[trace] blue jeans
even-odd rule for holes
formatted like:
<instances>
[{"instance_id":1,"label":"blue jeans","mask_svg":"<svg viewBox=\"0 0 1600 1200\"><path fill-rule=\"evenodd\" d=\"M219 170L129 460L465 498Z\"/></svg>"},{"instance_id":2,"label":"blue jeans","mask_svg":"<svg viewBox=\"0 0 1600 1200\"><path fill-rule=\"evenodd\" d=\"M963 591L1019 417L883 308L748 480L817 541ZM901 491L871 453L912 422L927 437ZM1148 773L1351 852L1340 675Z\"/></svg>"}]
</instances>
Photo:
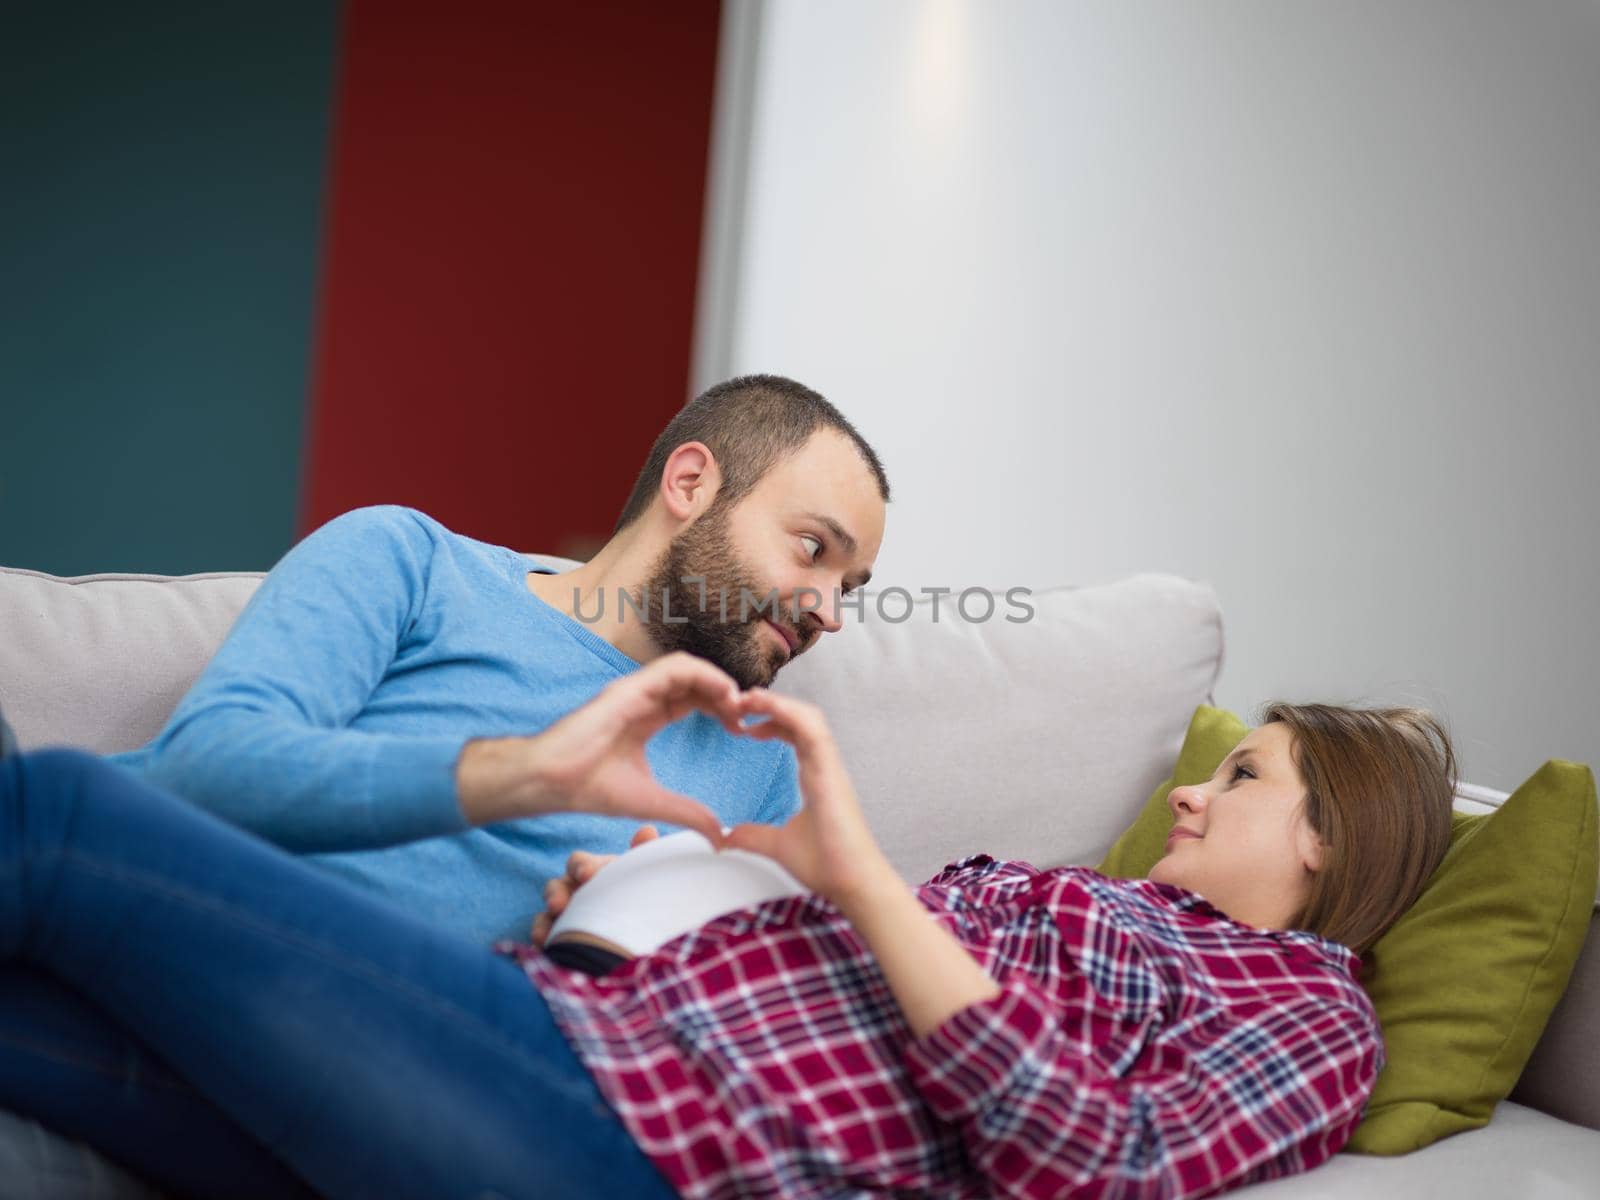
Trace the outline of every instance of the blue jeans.
<instances>
[{"instance_id":1,"label":"blue jeans","mask_svg":"<svg viewBox=\"0 0 1600 1200\"><path fill-rule=\"evenodd\" d=\"M49 750L0 761L0 1023L0 1102L107 1151L162 1187L191 1194L238 1196L317 1193L333 1197L671 1197L672 1190L632 1141L562 1037L542 999L514 964L399 911L89 755Z\"/></svg>"}]
</instances>

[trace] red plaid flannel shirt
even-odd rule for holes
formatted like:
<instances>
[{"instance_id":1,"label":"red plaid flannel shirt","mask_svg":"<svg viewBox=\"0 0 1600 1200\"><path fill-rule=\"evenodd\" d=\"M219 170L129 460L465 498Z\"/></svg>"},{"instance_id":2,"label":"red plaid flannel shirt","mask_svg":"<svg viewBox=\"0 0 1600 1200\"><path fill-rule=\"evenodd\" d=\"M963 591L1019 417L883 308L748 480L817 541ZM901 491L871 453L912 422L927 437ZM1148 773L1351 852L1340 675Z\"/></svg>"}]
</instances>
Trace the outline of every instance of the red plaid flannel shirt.
<instances>
[{"instance_id":1,"label":"red plaid flannel shirt","mask_svg":"<svg viewBox=\"0 0 1600 1200\"><path fill-rule=\"evenodd\" d=\"M1306 932L1260 930L1233 922L1194 893L1145 880L1114 880L1077 866L1049 871L978 856L953 865L917 890L921 901L1000 985L1001 995L958 1012L924 1039L913 1036L870 953L838 911L818 897L792 897L721 917L600 979L556 966L531 946L508 946L549 1004L558 1023L635 1140L685 1198L923 1195L934 1197L1193 1197L1314 1167L1341 1148L1358 1122L1384 1058L1380 1029L1349 949Z\"/></svg>"}]
</instances>

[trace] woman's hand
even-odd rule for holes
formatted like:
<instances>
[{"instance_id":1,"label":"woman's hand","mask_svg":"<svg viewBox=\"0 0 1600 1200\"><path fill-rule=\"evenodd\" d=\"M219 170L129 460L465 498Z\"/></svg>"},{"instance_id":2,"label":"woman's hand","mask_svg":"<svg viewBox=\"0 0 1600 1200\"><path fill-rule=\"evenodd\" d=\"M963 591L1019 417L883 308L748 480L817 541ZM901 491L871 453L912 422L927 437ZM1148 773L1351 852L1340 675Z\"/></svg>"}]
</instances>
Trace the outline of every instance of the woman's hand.
<instances>
[{"instance_id":1,"label":"woman's hand","mask_svg":"<svg viewBox=\"0 0 1600 1200\"><path fill-rule=\"evenodd\" d=\"M804 809L782 828L742 824L727 837L726 845L766 854L839 909L873 953L915 1036L924 1037L967 1006L997 996L1000 990L949 932L939 926L892 868L872 837L837 749L820 711L811 705L759 690L744 694L744 711L769 718L762 724L745 727L750 737L782 739L794 747L799 765Z\"/></svg>"},{"instance_id":2,"label":"woman's hand","mask_svg":"<svg viewBox=\"0 0 1600 1200\"><path fill-rule=\"evenodd\" d=\"M609 684L597 696L536 736L477 740L466 745L456 767L458 801L468 823L479 825L558 811L581 811L677 824L699 831L715 846L722 844L720 823L712 812L698 801L662 787L653 776L645 755L646 742L665 726L698 709L718 718L730 732L740 733L739 688L729 675L702 659L677 651Z\"/></svg>"},{"instance_id":3,"label":"woman's hand","mask_svg":"<svg viewBox=\"0 0 1600 1200\"><path fill-rule=\"evenodd\" d=\"M589 882L603 868L616 860L620 855L598 854L576 850L568 859L564 875L548 879L542 893L547 908L536 916L530 930L531 941L542 948L546 943L553 923L565 910L578 888ZM654 826L646 825L636 830L630 841L630 847L636 848L660 837L659 832Z\"/></svg>"},{"instance_id":4,"label":"woman's hand","mask_svg":"<svg viewBox=\"0 0 1600 1200\"><path fill-rule=\"evenodd\" d=\"M806 887L842 907L887 882L903 891L903 887L871 833L822 712L816 706L754 688L741 696L741 710L745 715L766 718L760 723L741 727L746 735L759 740L783 740L795 748L803 810L782 827L752 824L739 825L727 837L724 845L765 855L777 861Z\"/></svg>"}]
</instances>

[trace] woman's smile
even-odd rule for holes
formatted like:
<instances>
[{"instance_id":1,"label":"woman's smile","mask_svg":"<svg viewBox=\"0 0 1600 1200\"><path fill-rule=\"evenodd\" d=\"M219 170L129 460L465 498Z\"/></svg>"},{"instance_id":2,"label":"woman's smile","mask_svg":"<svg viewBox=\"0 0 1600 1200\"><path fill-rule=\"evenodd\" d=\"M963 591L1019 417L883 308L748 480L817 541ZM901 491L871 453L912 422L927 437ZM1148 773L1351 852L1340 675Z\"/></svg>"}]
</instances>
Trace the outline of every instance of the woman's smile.
<instances>
[{"instance_id":1,"label":"woman's smile","mask_svg":"<svg viewBox=\"0 0 1600 1200\"><path fill-rule=\"evenodd\" d=\"M1198 840L1203 836L1194 830L1179 826L1174 826L1166 840L1166 846L1170 849L1180 842L1187 840Z\"/></svg>"}]
</instances>

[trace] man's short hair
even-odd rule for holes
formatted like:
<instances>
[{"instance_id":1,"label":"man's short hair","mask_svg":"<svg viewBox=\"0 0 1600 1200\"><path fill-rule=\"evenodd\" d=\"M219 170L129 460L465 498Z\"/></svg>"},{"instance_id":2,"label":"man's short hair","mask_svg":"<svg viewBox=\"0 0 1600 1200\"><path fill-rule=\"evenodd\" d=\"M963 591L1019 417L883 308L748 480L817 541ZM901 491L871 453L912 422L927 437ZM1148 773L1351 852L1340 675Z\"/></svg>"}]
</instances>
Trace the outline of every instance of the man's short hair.
<instances>
[{"instance_id":1,"label":"man's short hair","mask_svg":"<svg viewBox=\"0 0 1600 1200\"><path fill-rule=\"evenodd\" d=\"M671 421L655 441L613 532L620 532L644 514L658 488L668 459L676 448L688 442L702 442L711 450L722 476L715 506L722 508L739 502L780 459L799 450L817 430L833 429L849 438L874 476L884 502L890 499L889 485L879 457L844 416L820 394L788 378L775 375L746 375L715 385L690 402Z\"/></svg>"}]
</instances>

